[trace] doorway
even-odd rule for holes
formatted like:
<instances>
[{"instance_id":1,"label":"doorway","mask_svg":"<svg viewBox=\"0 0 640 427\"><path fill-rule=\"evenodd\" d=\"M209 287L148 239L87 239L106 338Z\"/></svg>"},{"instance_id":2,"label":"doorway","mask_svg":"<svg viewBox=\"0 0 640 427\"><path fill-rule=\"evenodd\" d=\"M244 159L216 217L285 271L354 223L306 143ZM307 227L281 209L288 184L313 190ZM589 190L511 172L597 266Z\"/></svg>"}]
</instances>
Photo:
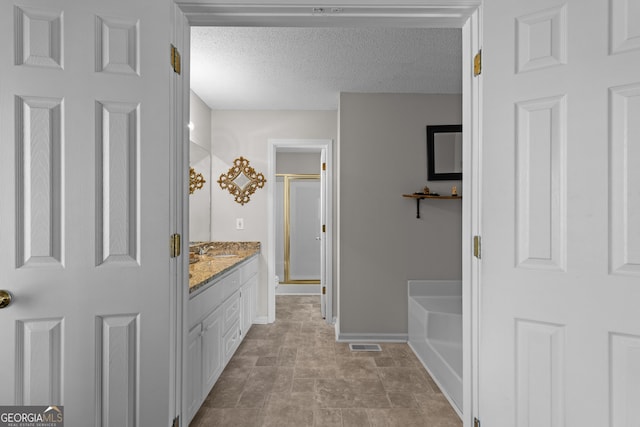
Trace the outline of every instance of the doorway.
<instances>
[{"instance_id":1,"label":"doorway","mask_svg":"<svg viewBox=\"0 0 640 427\"><path fill-rule=\"evenodd\" d=\"M282 180L282 198L278 197L278 185L268 187L268 250L267 269L269 317L270 322L275 320L276 294L316 294L320 296L320 308L322 316L329 325L333 323L333 283L334 274L332 261L334 244L333 235L333 177L327 159L333 159L333 140L286 139L282 140L272 139L269 143L269 176L272 182L278 182L278 174ZM311 207L311 211L301 210L299 217L307 216L301 238L292 240L291 235L285 236L286 224L292 225L290 209L279 202L291 198L284 181L289 184L297 181L298 196L302 198L301 203ZM314 168L311 163L317 163L315 169L318 174L283 174L284 170L303 172ZM303 167L308 169L295 169L285 160L287 155L297 155L296 168ZM300 160L303 155L310 165L305 166ZM278 261L282 259L282 273L278 267ZM313 255L305 256L317 250L318 258ZM278 248L278 241L282 241L282 247ZM292 260L297 262L296 267L291 264ZM282 228L277 227L282 219ZM316 189L318 198L314 200ZM319 188L313 189L317 182ZM315 221L318 226L313 230Z\"/></svg>"},{"instance_id":2,"label":"doorway","mask_svg":"<svg viewBox=\"0 0 640 427\"><path fill-rule=\"evenodd\" d=\"M352 6L349 15L340 20L340 25L368 26L375 25L416 25L422 27L463 28L463 127L470 131L463 136L464 166L463 172L468 179L467 190L471 196L463 199L463 250L462 263L463 270L464 362L464 426L472 426L474 412L477 407L477 321L479 302L478 295L470 290L478 286L478 266L471 255L471 239L465 238L479 233L479 186L480 122L479 117L481 92L478 81L474 81L472 70L472 57L480 49L478 4L466 2L450 2L440 8L433 4L426 6L416 6L409 8L381 7L374 10ZM221 6L213 4L186 5L181 8L192 25L249 25L280 26L331 26L337 24L326 17L310 12L308 5L290 5L268 11L264 7L259 9L248 5ZM275 293L272 284L274 276L272 267L268 279L268 305L269 321L275 320ZM274 145L269 145L269 176L274 177L273 167ZM271 254L275 252L273 247L275 231L270 229L268 240ZM340 311L339 300L340 286L336 279L336 312ZM268 215L273 215L273 197L269 197ZM340 277L339 264L336 264L336 277ZM268 261L270 266L275 264L272 255ZM339 241L339 230L336 230L336 241ZM326 292L331 292L333 287L329 286Z\"/></svg>"}]
</instances>

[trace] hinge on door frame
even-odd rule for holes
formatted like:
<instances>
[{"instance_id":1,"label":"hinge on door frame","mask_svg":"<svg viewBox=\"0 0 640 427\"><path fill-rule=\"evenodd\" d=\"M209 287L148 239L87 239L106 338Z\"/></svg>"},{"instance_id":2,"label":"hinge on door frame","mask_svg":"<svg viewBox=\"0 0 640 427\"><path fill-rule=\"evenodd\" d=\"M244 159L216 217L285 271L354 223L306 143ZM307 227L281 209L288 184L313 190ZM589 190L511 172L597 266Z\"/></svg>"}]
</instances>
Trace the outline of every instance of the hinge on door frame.
<instances>
[{"instance_id":1,"label":"hinge on door frame","mask_svg":"<svg viewBox=\"0 0 640 427\"><path fill-rule=\"evenodd\" d=\"M323 162L322 165L322 170L325 171L326 171L326 162Z\"/></svg>"},{"instance_id":2,"label":"hinge on door frame","mask_svg":"<svg viewBox=\"0 0 640 427\"><path fill-rule=\"evenodd\" d=\"M479 50L477 54L474 56L473 63L473 69L474 77L480 75L482 71L482 50Z\"/></svg>"},{"instance_id":3,"label":"hinge on door frame","mask_svg":"<svg viewBox=\"0 0 640 427\"><path fill-rule=\"evenodd\" d=\"M480 420L478 418L474 418L474 427L480 427Z\"/></svg>"},{"instance_id":4,"label":"hinge on door frame","mask_svg":"<svg viewBox=\"0 0 640 427\"><path fill-rule=\"evenodd\" d=\"M173 258L180 256L181 252L181 235L176 233L170 236L170 257Z\"/></svg>"},{"instance_id":5,"label":"hinge on door frame","mask_svg":"<svg viewBox=\"0 0 640 427\"><path fill-rule=\"evenodd\" d=\"M322 232L325 233L326 233L326 225L323 224L322 227Z\"/></svg>"},{"instance_id":6,"label":"hinge on door frame","mask_svg":"<svg viewBox=\"0 0 640 427\"><path fill-rule=\"evenodd\" d=\"M477 259L481 259L481 236L477 235L473 237L473 254Z\"/></svg>"},{"instance_id":7,"label":"hinge on door frame","mask_svg":"<svg viewBox=\"0 0 640 427\"><path fill-rule=\"evenodd\" d=\"M176 417L173 421L172 425L169 427L178 427L180 426L179 417L180 416L176 416Z\"/></svg>"},{"instance_id":8,"label":"hinge on door frame","mask_svg":"<svg viewBox=\"0 0 640 427\"><path fill-rule=\"evenodd\" d=\"M175 73L180 74L181 74L181 57L179 52L177 48L172 44L171 43L170 54L170 59L171 65Z\"/></svg>"},{"instance_id":9,"label":"hinge on door frame","mask_svg":"<svg viewBox=\"0 0 640 427\"><path fill-rule=\"evenodd\" d=\"M324 285L322 288L322 294L325 295L326 295L326 288Z\"/></svg>"}]
</instances>

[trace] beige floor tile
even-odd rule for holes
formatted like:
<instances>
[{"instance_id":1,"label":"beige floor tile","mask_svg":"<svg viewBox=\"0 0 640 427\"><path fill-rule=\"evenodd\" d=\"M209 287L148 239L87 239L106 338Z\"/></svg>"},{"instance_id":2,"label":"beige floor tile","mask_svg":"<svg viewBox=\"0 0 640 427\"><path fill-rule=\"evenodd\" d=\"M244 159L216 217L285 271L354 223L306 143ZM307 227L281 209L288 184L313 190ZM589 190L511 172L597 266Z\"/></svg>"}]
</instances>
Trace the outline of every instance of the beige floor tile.
<instances>
[{"instance_id":1,"label":"beige floor tile","mask_svg":"<svg viewBox=\"0 0 640 427\"><path fill-rule=\"evenodd\" d=\"M440 393L415 393L414 396L419 406L425 414L426 416L434 418L443 418L458 419L457 415L445 397Z\"/></svg>"},{"instance_id":2,"label":"beige floor tile","mask_svg":"<svg viewBox=\"0 0 640 427\"><path fill-rule=\"evenodd\" d=\"M297 358L297 347L288 347L284 346L280 348L277 362L278 366L286 366L291 367L295 366Z\"/></svg>"},{"instance_id":3,"label":"beige floor tile","mask_svg":"<svg viewBox=\"0 0 640 427\"><path fill-rule=\"evenodd\" d=\"M343 427L342 417L342 413L340 409L318 409L313 411L314 417L314 427Z\"/></svg>"},{"instance_id":4,"label":"beige floor tile","mask_svg":"<svg viewBox=\"0 0 640 427\"><path fill-rule=\"evenodd\" d=\"M396 391L416 393L421 393L433 391L433 389L426 377L424 371L418 368L394 367L387 368L378 368L379 375L385 389L389 392Z\"/></svg>"},{"instance_id":5,"label":"beige floor tile","mask_svg":"<svg viewBox=\"0 0 640 427\"><path fill-rule=\"evenodd\" d=\"M242 393L241 391L229 391L225 390L217 392L214 389L204 401L203 406L210 408L232 408L236 407Z\"/></svg>"},{"instance_id":6,"label":"beige floor tile","mask_svg":"<svg viewBox=\"0 0 640 427\"><path fill-rule=\"evenodd\" d=\"M255 366L276 366L278 361L278 356L265 356L263 357L259 357L256 362Z\"/></svg>"},{"instance_id":7,"label":"beige floor tile","mask_svg":"<svg viewBox=\"0 0 640 427\"><path fill-rule=\"evenodd\" d=\"M374 360L377 367L393 367L397 366L393 357L375 357Z\"/></svg>"},{"instance_id":8,"label":"beige floor tile","mask_svg":"<svg viewBox=\"0 0 640 427\"><path fill-rule=\"evenodd\" d=\"M270 410L264 413L263 423L262 427L313 427L313 423L314 415L313 410L306 410L295 407L284 407L277 410Z\"/></svg>"},{"instance_id":9,"label":"beige floor tile","mask_svg":"<svg viewBox=\"0 0 640 427\"><path fill-rule=\"evenodd\" d=\"M306 379L294 378L292 385L292 392L311 392L311 393L315 392L315 379Z\"/></svg>"},{"instance_id":10,"label":"beige floor tile","mask_svg":"<svg viewBox=\"0 0 640 427\"><path fill-rule=\"evenodd\" d=\"M222 409L223 413L221 426L228 427L261 427L263 424L263 419L264 417L260 409L254 408L234 408L232 409Z\"/></svg>"},{"instance_id":11,"label":"beige floor tile","mask_svg":"<svg viewBox=\"0 0 640 427\"><path fill-rule=\"evenodd\" d=\"M270 394L264 408L271 410L276 410L280 408L298 407L302 410L312 409L320 409L321 407L318 402L317 395L313 392L298 392L274 393L276 392Z\"/></svg>"},{"instance_id":12,"label":"beige floor tile","mask_svg":"<svg viewBox=\"0 0 640 427\"><path fill-rule=\"evenodd\" d=\"M337 376L336 372L338 368L334 367L313 367L309 368L296 365L294 372L294 378L304 378L323 379L336 378Z\"/></svg>"},{"instance_id":13,"label":"beige floor tile","mask_svg":"<svg viewBox=\"0 0 640 427\"><path fill-rule=\"evenodd\" d=\"M236 406L238 408L263 408L269 393L257 391L251 389L247 389L242 393Z\"/></svg>"},{"instance_id":14,"label":"beige floor tile","mask_svg":"<svg viewBox=\"0 0 640 427\"><path fill-rule=\"evenodd\" d=\"M378 370L375 361L371 358L360 358L344 357L342 358L336 358L337 372L338 377L345 378L369 378L378 379Z\"/></svg>"},{"instance_id":15,"label":"beige floor tile","mask_svg":"<svg viewBox=\"0 0 640 427\"><path fill-rule=\"evenodd\" d=\"M370 423L368 417L366 409L342 409L343 427L370 427Z\"/></svg>"},{"instance_id":16,"label":"beige floor tile","mask_svg":"<svg viewBox=\"0 0 640 427\"><path fill-rule=\"evenodd\" d=\"M424 414L418 409L369 409L367 412L372 427L431 427L431 423L425 419Z\"/></svg>"},{"instance_id":17,"label":"beige floor tile","mask_svg":"<svg viewBox=\"0 0 640 427\"><path fill-rule=\"evenodd\" d=\"M388 392L387 395L391 404L392 408L418 408L419 406L417 402L412 393L402 392Z\"/></svg>"},{"instance_id":18,"label":"beige floor tile","mask_svg":"<svg viewBox=\"0 0 640 427\"><path fill-rule=\"evenodd\" d=\"M392 408L386 394L376 394L359 392L355 393L349 392L345 392L336 394L323 391L316 392L319 405L323 408Z\"/></svg>"}]
</instances>

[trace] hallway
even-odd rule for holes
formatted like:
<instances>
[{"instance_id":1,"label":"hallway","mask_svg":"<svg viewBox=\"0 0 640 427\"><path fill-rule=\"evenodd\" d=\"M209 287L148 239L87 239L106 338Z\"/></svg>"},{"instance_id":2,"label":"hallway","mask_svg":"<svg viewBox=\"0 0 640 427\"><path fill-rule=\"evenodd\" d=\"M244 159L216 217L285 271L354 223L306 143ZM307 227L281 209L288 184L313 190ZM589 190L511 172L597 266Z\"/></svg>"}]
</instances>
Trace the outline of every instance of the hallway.
<instances>
[{"instance_id":1,"label":"hallway","mask_svg":"<svg viewBox=\"0 0 640 427\"><path fill-rule=\"evenodd\" d=\"M461 427L462 423L425 370L406 344L382 344L383 352L351 352L347 343L335 343L334 329L323 321L320 314L320 301L318 296L277 296L276 323L268 325L253 325L192 422L191 427L231 426L236 427L298 427L313 426L376 427L381 426Z\"/></svg>"}]
</instances>

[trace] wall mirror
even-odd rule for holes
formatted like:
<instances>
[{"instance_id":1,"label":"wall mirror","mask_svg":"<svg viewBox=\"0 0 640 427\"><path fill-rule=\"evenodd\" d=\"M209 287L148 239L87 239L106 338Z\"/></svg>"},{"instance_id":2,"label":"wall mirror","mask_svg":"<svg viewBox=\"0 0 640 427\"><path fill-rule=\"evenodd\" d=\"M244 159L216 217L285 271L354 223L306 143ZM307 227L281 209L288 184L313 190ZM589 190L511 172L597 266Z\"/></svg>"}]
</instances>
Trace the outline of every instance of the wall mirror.
<instances>
[{"instance_id":1,"label":"wall mirror","mask_svg":"<svg viewBox=\"0 0 640 427\"><path fill-rule=\"evenodd\" d=\"M202 189L198 191L194 191L189 197L189 237L191 241L211 241L211 190L209 182L211 178L211 155L209 151L191 140L190 145L189 165L196 173L196 180L199 173L203 176Z\"/></svg>"},{"instance_id":2,"label":"wall mirror","mask_svg":"<svg viewBox=\"0 0 640 427\"><path fill-rule=\"evenodd\" d=\"M462 180L462 125L438 125L436 126L427 126L427 148L428 170L428 181L447 180Z\"/></svg>"}]
</instances>

